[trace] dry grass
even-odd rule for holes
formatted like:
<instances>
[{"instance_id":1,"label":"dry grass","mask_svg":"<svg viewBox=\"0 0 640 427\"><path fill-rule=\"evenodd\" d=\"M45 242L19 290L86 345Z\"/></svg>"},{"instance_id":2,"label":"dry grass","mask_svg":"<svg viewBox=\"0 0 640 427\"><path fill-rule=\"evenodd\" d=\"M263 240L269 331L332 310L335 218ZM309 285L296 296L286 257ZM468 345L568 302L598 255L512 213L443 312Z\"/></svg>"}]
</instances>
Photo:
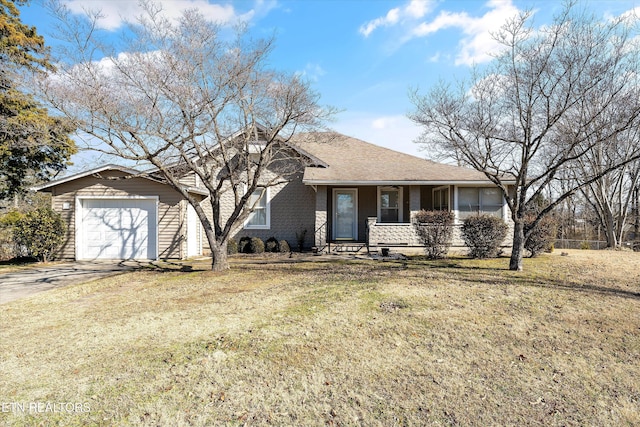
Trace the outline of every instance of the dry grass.
<instances>
[{"instance_id":1,"label":"dry grass","mask_svg":"<svg viewBox=\"0 0 640 427\"><path fill-rule=\"evenodd\" d=\"M282 262L236 259L230 273L141 271L55 291L0 306L0 406L0 422L9 425L260 425L640 425L640 253L572 251L569 257L553 255L525 261L525 273L506 271L508 260L475 261L463 259L440 261L376 262L372 261ZM79 413L29 412L30 402L81 402L91 410ZM6 403L26 404L24 413Z\"/></svg>"}]
</instances>

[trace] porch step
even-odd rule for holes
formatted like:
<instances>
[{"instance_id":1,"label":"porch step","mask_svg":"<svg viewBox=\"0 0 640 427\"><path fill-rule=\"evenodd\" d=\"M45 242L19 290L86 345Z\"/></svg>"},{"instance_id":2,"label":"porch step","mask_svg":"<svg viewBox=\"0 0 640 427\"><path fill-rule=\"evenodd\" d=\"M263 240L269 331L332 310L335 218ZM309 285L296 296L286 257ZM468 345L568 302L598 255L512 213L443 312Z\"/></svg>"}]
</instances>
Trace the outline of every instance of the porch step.
<instances>
[{"instance_id":1,"label":"porch step","mask_svg":"<svg viewBox=\"0 0 640 427\"><path fill-rule=\"evenodd\" d=\"M331 243L330 248L331 246L331 252L338 253L357 253L364 249L366 251L366 243L355 243L349 242L351 243Z\"/></svg>"},{"instance_id":2,"label":"porch step","mask_svg":"<svg viewBox=\"0 0 640 427\"><path fill-rule=\"evenodd\" d=\"M324 253L328 245L327 244L320 246L316 246L312 248L313 253L316 255L320 255Z\"/></svg>"}]
</instances>

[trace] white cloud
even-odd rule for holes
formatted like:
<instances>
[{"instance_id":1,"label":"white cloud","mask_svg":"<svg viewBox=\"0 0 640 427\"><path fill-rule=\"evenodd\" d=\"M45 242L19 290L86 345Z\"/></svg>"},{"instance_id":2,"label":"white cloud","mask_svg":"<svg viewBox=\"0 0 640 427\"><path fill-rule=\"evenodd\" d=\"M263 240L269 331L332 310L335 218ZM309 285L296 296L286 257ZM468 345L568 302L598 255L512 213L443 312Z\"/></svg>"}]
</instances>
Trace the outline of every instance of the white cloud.
<instances>
[{"instance_id":1,"label":"white cloud","mask_svg":"<svg viewBox=\"0 0 640 427\"><path fill-rule=\"evenodd\" d=\"M326 74L326 71L318 64L311 63L307 63L303 71L298 72L297 74L306 78L316 83L322 76Z\"/></svg>"},{"instance_id":2,"label":"white cloud","mask_svg":"<svg viewBox=\"0 0 640 427\"><path fill-rule=\"evenodd\" d=\"M361 26L359 30L360 33L367 37L376 29L381 26L387 26L392 25L397 22L398 18L399 9L395 8L390 10L387 15L383 17L377 18Z\"/></svg>"},{"instance_id":3,"label":"white cloud","mask_svg":"<svg viewBox=\"0 0 640 427\"><path fill-rule=\"evenodd\" d=\"M406 6L405 10L408 15L414 18L419 19L426 15L431 9L430 3L425 0L411 0L408 6Z\"/></svg>"},{"instance_id":4,"label":"white cloud","mask_svg":"<svg viewBox=\"0 0 640 427\"><path fill-rule=\"evenodd\" d=\"M468 65L490 61L493 57L490 55L497 53L502 47L493 37L491 33L496 31L509 19L517 15L521 11L509 1L493 0L486 4L492 9L481 17L463 21L461 29L466 36L460 41L461 51L457 56L455 61L457 65L463 64Z\"/></svg>"},{"instance_id":5,"label":"white cloud","mask_svg":"<svg viewBox=\"0 0 640 427\"><path fill-rule=\"evenodd\" d=\"M262 13L274 7L274 1L256 0L254 8L241 15L231 4L214 4L206 0L159 0L160 4L166 17L172 20L180 18L183 12L188 9L198 9L208 21L226 24L249 20L256 14ZM144 13L137 0L113 0L97 2L93 0L63 0L64 3L72 13L81 14L87 11L100 11L103 16L98 23L101 28L112 31L118 29L127 21L133 20Z\"/></svg>"},{"instance_id":6,"label":"white cloud","mask_svg":"<svg viewBox=\"0 0 640 427\"><path fill-rule=\"evenodd\" d=\"M441 56L441 52L438 51L433 55L428 58L428 61L434 63L436 63L440 61Z\"/></svg>"},{"instance_id":7,"label":"white cloud","mask_svg":"<svg viewBox=\"0 0 640 427\"><path fill-rule=\"evenodd\" d=\"M508 0L491 0L485 5L491 9L480 17L473 17L464 12L455 13L443 10L432 22L424 22L416 26L413 30L413 37L424 37L447 28L459 28L464 35L459 44L460 49L455 60L456 65L470 65L489 61L493 58L492 54L498 52L501 47L493 38L491 34L510 18L518 14L519 10Z\"/></svg>"},{"instance_id":8,"label":"white cloud","mask_svg":"<svg viewBox=\"0 0 640 427\"><path fill-rule=\"evenodd\" d=\"M513 5L511 0L490 0L484 5L489 9L483 16L471 16L466 12L455 12L444 10L439 13L436 17L429 21L417 22L422 18L432 9L430 3L413 1L401 10L401 15L407 19L393 21L383 18L371 21L361 28L360 32L366 36L380 26L391 26L399 23L408 24L407 34L403 41L407 41L414 38L427 37L440 31L453 28L461 31L462 37L459 43L459 50L455 58L456 65L469 65L486 62L492 59L491 55L499 50L500 46L490 34L497 30L508 19L518 14L520 9Z\"/></svg>"},{"instance_id":9,"label":"white cloud","mask_svg":"<svg viewBox=\"0 0 640 427\"><path fill-rule=\"evenodd\" d=\"M423 37L444 29L451 27L455 27L464 28L472 23L472 19L468 16L466 12L456 13L445 11L443 11L432 21L428 23L424 22L419 24L413 29L412 34L417 37Z\"/></svg>"},{"instance_id":10,"label":"white cloud","mask_svg":"<svg viewBox=\"0 0 640 427\"><path fill-rule=\"evenodd\" d=\"M107 2L102 2L98 3L90 0L67 0L62 3L74 14L82 14L86 12L101 12L101 18L98 23L101 29L114 30L121 26L124 21L124 17L132 17L140 15L141 10L137 2L124 0L114 0Z\"/></svg>"},{"instance_id":11,"label":"white cloud","mask_svg":"<svg viewBox=\"0 0 640 427\"><path fill-rule=\"evenodd\" d=\"M631 9L621 14L620 17L631 20L632 21L636 21L640 20L640 6ZM608 18L610 19L614 19L614 17L609 15Z\"/></svg>"},{"instance_id":12,"label":"white cloud","mask_svg":"<svg viewBox=\"0 0 640 427\"><path fill-rule=\"evenodd\" d=\"M431 0L411 0L407 5L402 8L396 8L390 9L384 17L380 17L370 21L360 27L359 32L366 37L367 37L379 27L392 26L404 21L404 19L419 19L426 15L431 9Z\"/></svg>"}]
</instances>

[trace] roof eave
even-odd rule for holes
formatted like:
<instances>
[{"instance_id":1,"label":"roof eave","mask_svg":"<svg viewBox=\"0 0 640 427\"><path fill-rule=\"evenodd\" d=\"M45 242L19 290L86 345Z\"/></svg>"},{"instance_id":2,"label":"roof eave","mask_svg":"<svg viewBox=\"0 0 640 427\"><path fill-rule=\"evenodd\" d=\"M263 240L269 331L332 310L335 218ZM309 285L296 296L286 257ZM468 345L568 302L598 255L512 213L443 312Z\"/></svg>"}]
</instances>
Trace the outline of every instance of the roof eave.
<instances>
[{"instance_id":1,"label":"roof eave","mask_svg":"<svg viewBox=\"0 0 640 427\"><path fill-rule=\"evenodd\" d=\"M199 188L193 187L187 187L183 189L189 193L205 196L205 197L210 195L208 191L209 190L204 190Z\"/></svg>"},{"instance_id":2,"label":"roof eave","mask_svg":"<svg viewBox=\"0 0 640 427\"><path fill-rule=\"evenodd\" d=\"M132 175L136 175L140 174L140 171L118 165L108 164L90 170L78 173L57 179L41 184L33 186L29 188L32 191L43 191L55 186L99 173L108 170L117 170Z\"/></svg>"},{"instance_id":3,"label":"roof eave","mask_svg":"<svg viewBox=\"0 0 640 427\"><path fill-rule=\"evenodd\" d=\"M493 185L492 181L486 180L378 180L374 181L368 180L335 180L313 179L303 179L303 183L306 185L343 185L357 186L406 185ZM506 185L514 185L516 181L502 181Z\"/></svg>"}]
</instances>

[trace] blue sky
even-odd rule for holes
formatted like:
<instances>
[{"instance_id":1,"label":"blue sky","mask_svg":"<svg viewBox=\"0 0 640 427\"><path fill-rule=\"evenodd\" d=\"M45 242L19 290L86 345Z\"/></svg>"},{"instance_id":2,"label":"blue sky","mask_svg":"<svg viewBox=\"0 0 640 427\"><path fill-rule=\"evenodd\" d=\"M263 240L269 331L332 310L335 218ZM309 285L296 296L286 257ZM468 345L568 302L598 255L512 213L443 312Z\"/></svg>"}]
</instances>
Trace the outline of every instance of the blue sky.
<instances>
[{"instance_id":1,"label":"blue sky","mask_svg":"<svg viewBox=\"0 0 640 427\"><path fill-rule=\"evenodd\" d=\"M313 82L313 88L321 94L321 102L343 110L331 126L339 132L406 153L428 157L414 141L421 131L405 117L413 108L408 96L411 87L428 88L440 79L466 78L473 64L481 65L490 60L489 53L496 49L489 33L498 29L506 19L523 10L533 9L536 26L545 24L561 5L561 1L477 0L309 0L286 1L282 0L228 1L204 0L163 0L163 6L169 15L177 16L182 9L197 7L213 20L231 25L241 20L248 22L254 35L262 37L276 34L276 46L271 58L271 65L278 70L302 73ZM81 12L83 8L101 9L105 16L102 27L116 31L122 24L122 16L135 17L138 12L135 0L62 0L73 11ZM23 21L36 27L49 43L54 43L51 34L51 19L40 1L32 1L30 6L21 8ZM640 6L640 0L599 0L580 3L603 18L620 15Z\"/></svg>"}]
</instances>

